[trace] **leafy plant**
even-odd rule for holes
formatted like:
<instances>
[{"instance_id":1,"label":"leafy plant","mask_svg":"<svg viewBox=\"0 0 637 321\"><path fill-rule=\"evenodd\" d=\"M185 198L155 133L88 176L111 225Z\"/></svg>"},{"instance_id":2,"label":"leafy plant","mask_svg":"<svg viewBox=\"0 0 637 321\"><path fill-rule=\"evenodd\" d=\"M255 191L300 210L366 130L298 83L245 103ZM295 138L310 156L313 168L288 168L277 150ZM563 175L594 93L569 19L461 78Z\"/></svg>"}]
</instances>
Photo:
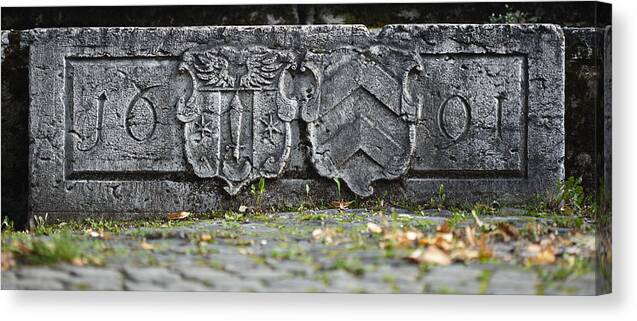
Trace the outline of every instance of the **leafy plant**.
<instances>
[{"instance_id":1,"label":"leafy plant","mask_svg":"<svg viewBox=\"0 0 637 321\"><path fill-rule=\"evenodd\" d=\"M340 181L338 177L334 177L333 180L335 181L337 190L337 197L339 201L342 201L341 194L341 185Z\"/></svg>"},{"instance_id":2,"label":"leafy plant","mask_svg":"<svg viewBox=\"0 0 637 321\"><path fill-rule=\"evenodd\" d=\"M553 203L554 207L558 208L562 213L570 215L577 213L582 214L588 214L588 210L591 209L592 199L585 194L582 184L582 177L571 177L558 184L558 188L557 195Z\"/></svg>"},{"instance_id":3,"label":"leafy plant","mask_svg":"<svg viewBox=\"0 0 637 321\"><path fill-rule=\"evenodd\" d=\"M81 262L83 255L83 249L79 247L78 243L74 241L69 231L61 231L63 232L54 233L49 240L41 239L40 238L34 239L29 238L23 242L17 241L8 246L8 251L12 252L30 264L38 265L43 264L51 264L59 262L72 262L70 263Z\"/></svg>"},{"instance_id":4,"label":"leafy plant","mask_svg":"<svg viewBox=\"0 0 637 321\"><path fill-rule=\"evenodd\" d=\"M242 213L227 211L229 212L224 213L224 218L226 221L227 222L234 222L241 223L245 222L246 219L244 214Z\"/></svg>"},{"instance_id":5,"label":"leafy plant","mask_svg":"<svg viewBox=\"0 0 637 321\"><path fill-rule=\"evenodd\" d=\"M350 201L344 201L341 196L341 185L340 181L338 177L334 177L333 180L335 181L337 190L337 196L338 200L336 201L331 202L332 207L342 210L346 209L354 202Z\"/></svg>"},{"instance_id":6,"label":"leafy plant","mask_svg":"<svg viewBox=\"0 0 637 321\"><path fill-rule=\"evenodd\" d=\"M444 208L446 205L447 200L445 186L442 184L440 184L437 195L436 197L430 199L429 205L433 207L440 208Z\"/></svg>"},{"instance_id":7,"label":"leafy plant","mask_svg":"<svg viewBox=\"0 0 637 321\"><path fill-rule=\"evenodd\" d=\"M466 218L465 213L461 212L453 212L452 216L447 220L447 225L448 223L449 228L454 228L464 221Z\"/></svg>"},{"instance_id":8,"label":"leafy plant","mask_svg":"<svg viewBox=\"0 0 637 321\"><path fill-rule=\"evenodd\" d=\"M480 294L486 294L488 291L491 279L493 275L493 271L489 269L484 269L478 277L478 279L480 286Z\"/></svg>"},{"instance_id":9,"label":"leafy plant","mask_svg":"<svg viewBox=\"0 0 637 321\"><path fill-rule=\"evenodd\" d=\"M489 23L506 23L510 24L517 23L522 23L537 22L539 19L533 16L529 17L528 13L518 10L512 10L507 3L505 6L505 12L497 15L494 12L489 18Z\"/></svg>"},{"instance_id":10,"label":"leafy plant","mask_svg":"<svg viewBox=\"0 0 637 321\"><path fill-rule=\"evenodd\" d=\"M262 199L263 195L265 192L265 178L261 177L258 183L258 187L251 183L250 193L255 199L255 209L259 211L261 210L262 206Z\"/></svg>"},{"instance_id":11,"label":"leafy plant","mask_svg":"<svg viewBox=\"0 0 637 321\"><path fill-rule=\"evenodd\" d=\"M11 232L15 231L15 229L14 222L7 216L5 216L2 221L2 231L7 232Z\"/></svg>"},{"instance_id":12,"label":"leafy plant","mask_svg":"<svg viewBox=\"0 0 637 321\"><path fill-rule=\"evenodd\" d=\"M52 233L52 229L51 226L47 225L46 222L48 218L48 214L43 215L45 216L41 216L35 215L33 219L34 223L32 230L33 233L37 235L48 235Z\"/></svg>"}]
</instances>

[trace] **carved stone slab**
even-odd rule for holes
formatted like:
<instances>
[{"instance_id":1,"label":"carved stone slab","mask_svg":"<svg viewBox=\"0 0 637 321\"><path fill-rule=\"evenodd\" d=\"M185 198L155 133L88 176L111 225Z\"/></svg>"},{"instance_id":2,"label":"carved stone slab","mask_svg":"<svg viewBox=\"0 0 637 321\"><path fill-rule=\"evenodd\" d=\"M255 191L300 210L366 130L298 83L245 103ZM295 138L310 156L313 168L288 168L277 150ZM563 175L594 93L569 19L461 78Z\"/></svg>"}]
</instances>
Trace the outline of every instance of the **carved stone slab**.
<instances>
[{"instance_id":1,"label":"carved stone slab","mask_svg":"<svg viewBox=\"0 0 637 321\"><path fill-rule=\"evenodd\" d=\"M323 26L43 29L32 31L30 53L30 214L61 216L115 214L119 217L154 214L177 210L203 211L233 207L251 202L248 185L261 178L268 178L264 202L280 207L335 198L334 178L342 180L355 197L376 196L398 201L416 203L429 200L443 183L452 201L498 200L518 203L536 195L545 196L564 175L564 38L560 29L552 25L390 25L373 35L364 26Z\"/></svg>"}]
</instances>

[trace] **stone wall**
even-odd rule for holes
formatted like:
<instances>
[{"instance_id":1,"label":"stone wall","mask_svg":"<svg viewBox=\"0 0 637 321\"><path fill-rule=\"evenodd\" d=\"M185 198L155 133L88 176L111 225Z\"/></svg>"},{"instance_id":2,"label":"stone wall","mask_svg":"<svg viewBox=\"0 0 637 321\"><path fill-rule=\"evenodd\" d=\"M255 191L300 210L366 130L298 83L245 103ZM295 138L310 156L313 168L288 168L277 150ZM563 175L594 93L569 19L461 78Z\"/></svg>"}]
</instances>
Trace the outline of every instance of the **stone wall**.
<instances>
[{"instance_id":1,"label":"stone wall","mask_svg":"<svg viewBox=\"0 0 637 321\"><path fill-rule=\"evenodd\" d=\"M401 203L426 203L444 185L448 199L455 203L497 200L504 203L521 203L538 196L547 199L564 173L564 35L556 25L391 25L372 35L364 26L327 25L323 26L135 28L80 28L35 30L30 33L29 98L29 208L32 214L55 216L119 213L147 215L178 210L205 211L252 203L249 186L262 178L269 178L263 203L274 206L296 206L310 199L327 202L335 198L332 180L341 180L354 197L378 197Z\"/></svg>"},{"instance_id":2,"label":"stone wall","mask_svg":"<svg viewBox=\"0 0 637 321\"><path fill-rule=\"evenodd\" d=\"M371 27L381 26L388 22L487 22L510 16L506 14L519 10L526 14L516 17L537 22L553 22L570 26L603 26L610 23L609 6L590 2L584 4L578 3L512 4L510 8L504 8L502 4L485 4L459 7L453 4L391 5L317 5L218 7L161 7L97 8L3 8L3 29L10 28L23 29L37 27L136 25L143 26L252 24L364 23ZM604 162L598 161L601 151L599 142L591 143L591 137L600 129L601 83L603 76L600 67L602 53L598 48L602 38L598 28L567 28L563 30L566 38L566 144L565 165L566 175L583 176L587 189L595 190L597 172ZM28 104L28 39L22 31L2 31L2 211L9 214L19 223L25 220L28 173L27 127ZM311 172L313 167L298 156L308 157L311 153L309 140L301 140L290 155L288 166L291 170L286 174L290 179L319 178L318 173ZM326 181L315 189L325 189L327 194L334 194L333 182ZM299 127L299 137L308 137L303 128ZM462 106L462 100L456 99L449 104ZM299 184L298 190L305 195L305 184ZM104 14L105 10L118 12L115 14ZM292 120L291 131L295 128ZM444 67L431 65L439 69Z\"/></svg>"}]
</instances>

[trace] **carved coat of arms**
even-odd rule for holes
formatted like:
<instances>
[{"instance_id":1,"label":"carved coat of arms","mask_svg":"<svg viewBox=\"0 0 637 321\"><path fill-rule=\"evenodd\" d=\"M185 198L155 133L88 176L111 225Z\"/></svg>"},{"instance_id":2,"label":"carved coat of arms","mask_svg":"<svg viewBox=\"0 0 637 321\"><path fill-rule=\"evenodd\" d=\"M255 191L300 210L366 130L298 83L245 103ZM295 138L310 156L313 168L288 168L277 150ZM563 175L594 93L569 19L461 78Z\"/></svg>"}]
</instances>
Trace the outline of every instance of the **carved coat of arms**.
<instances>
[{"instance_id":1,"label":"carved coat of arms","mask_svg":"<svg viewBox=\"0 0 637 321\"><path fill-rule=\"evenodd\" d=\"M177 106L177 118L184 123L184 130L187 158L196 176L209 178L216 177L223 179L226 183L225 191L233 195L250 182L261 177L274 177L281 173L289 157L291 141L290 122L296 115L293 110L297 104L296 100L287 98L285 74L296 68L296 55L291 51L269 49L261 46L240 47L218 46L210 48L188 50L183 54L180 70L190 75L192 86L179 100Z\"/></svg>"},{"instance_id":2,"label":"carved coat of arms","mask_svg":"<svg viewBox=\"0 0 637 321\"><path fill-rule=\"evenodd\" d=\"M409 78L422 67L417 55L385 46L373 46L365 49L346 47L323 54L307 55L308 66L314 66L313 70L317 70L320 90L314 107L301 114L302 118L308 122L308 132L312 146L312 161L321 176L343 179L354 193L363 196L370 196L373 192L371 182L382 179L395 179L406 172L415 144L415 123L419 107L409 94Z\"/></svg>"}]
</instances>

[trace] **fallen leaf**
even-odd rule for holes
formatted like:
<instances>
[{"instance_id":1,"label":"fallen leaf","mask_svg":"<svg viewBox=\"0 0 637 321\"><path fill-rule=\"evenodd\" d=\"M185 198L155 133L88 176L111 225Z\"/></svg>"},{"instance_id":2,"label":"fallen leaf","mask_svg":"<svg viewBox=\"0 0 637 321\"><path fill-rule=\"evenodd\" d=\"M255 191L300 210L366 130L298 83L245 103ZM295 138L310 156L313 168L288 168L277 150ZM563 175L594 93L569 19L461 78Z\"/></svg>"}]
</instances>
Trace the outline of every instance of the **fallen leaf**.
<instances>
[{"instance_id":1,"label":"fallen leaf","mask_svg":"<svg viewBox=\"0 0 637 321\"><path fill-rule=\"evenodd\" d=\"M445 220L443 223L444 224L439 225L436 227L436 231L442 233L447 233L451 232L449 226L448 221Z\"/></svg>"},{"instance_id":2,"label":"fallen leaf","mask_svg":"<svg viewBox=\"0 0 637 321\"><path fill-rule=\"evenodd\" d=\"M77 257L76 257L71 260L71 264L77 266L84 266L87 262L81 258Z\"/></svg>"},{"instance_id":3,"label":"fallen leaf","mask_svg":"<svg viewBox=\"0 0 637 321\"><path fill-rule=\"evenodd\" d=\"M509 237L513 239L518 239L519 235L519 232L516 227L512 225L507 223L502 222L497 224L497 228Z\"/></svg>"},{"instance_id":4,"label":"fallen leaf","mask_svg":"<svg viewBox=\"0 0 637 321\"><path fill-rule=\"evenodd\" d=\"M312 234L313 238L317 241L321 241L327 244L330 244L334 242L338 233L335 229L328 228L322 229L318 228L314 230L313 230Z\"/></svg>"},{"instance_id":5,"label":"fallen leaf","mask_svg":"<svg viewBox=\"0 0 637 321\"><path fill-rule=\"evenodd\" d=\"M447 251L451 250L452 246L453 234L451 233L437 233L432 243L442 250Z\"/></svg>"},{"instance_id":6,"label":"fallen leaf","mask_svg":"<svg viewBox=\"0 0 637 321\"><path fill-rule=\"evenodd\" d=\"M147 250L152 250L154 249L154 245L151 244L146 242L145 238L140 245L142 249Z\"/></svg>"},{"instance_id":7,"label":"fallen leaf","mask_svg":"<svg viewBox=\"0 0 637 321\"><path fill-rule=\"evenodd\" d=\"M426 250L418 249L409 255L408 259L415 262L419 263L423 263L443 265L451 265L452 261L451 257L446 253L435 246L429 246Z\"/></svg>"},{"instance_id":8,"label":"fallen leaf","mask_svg":"<svg viewBox=\"0 0 637 321\"><path fill-rule=\"evenodd\" d=\"M477 259L481 256L478 250L472 249L468 249L464 248L466 249L461 249L453 252L452 255L453 259L465 262Z\"/></svg>"},{"instance_id":9,"label":"fallen leaf","mask_svg":"<svg viewBox=\"0 0 637 321\"><path fill-rule=\"evenodd\" d=\"M530 244L527 248L528 253L529 252L530 256L526 258L526 263L533 265L544 265L556 263L555 248L552 244L541 245L535 244Z\"/></svg>"},{"instance_id":10,"label":"fallen leaf","mask_svg":"<svg viewBox=\"0 0 637 321\"><path fill-rule=\"evenodd\" d=\"M551 264L555 263L556 259L555 254L553 250L546 249L541 251L535 256L534 256L527 258L527 262L530 264L535 265L544 265Z\"/></svg>"},{"instance_id":11,"label":"fallen leaf","mask_svg":"<svg viewBox=\"0 0 637 321\"><path fill-rule=\"evenodd\" d=\"M371 233L377 234L382 233L382 228L378 225L374 223L370 222L368 223L367 224L367 230Z\"/></svg>"},{"instance_id":12,"label":"fallen leaf","mask_svg":"<svg viewBox=\"0 0 637 321\"><path fill-rule=\"evenodd\" d=\"M408 231L404 233L406 234L405 235L406 239L410 241L414 241L418 239L422 234L414 231Z\"/></svg>"},{"instance_id":13,"label":"fallen leaf","mask_svg":"<svg viewBox=\"0 0 637 321\"><path fill-rule=\"evenodd\" d=\"M31 248L30 248L23 243L16 240L13 241L13 246L15 246L19 251L22 255L28 255L32 253L32 252Z\"/></svg>"},{"instance_id":14,"label":"fallen leaf","mask_svg":"<svg viewBox=\"0 0 637 321\"><path fill-rule=\"evenodd\" d=\"M419 231L409 230L404 230L399 230L390 231L386 232L383 237L383 242L381 242L381 248L385 248L389 245L391 245L406 248L413 247L416 241L424 237L423 233Z\"/></svg>"},{"instance_id":15,"label":"fallen leaf","mask_svg":"<svg viewBox=\"0 0 637 321\"><path fill-rule=\"evenodd\" d=\"M174 212L168 213L167 218L169 220L179 220L184 219L190 216L191 214L190 212L184 211L180 211L178 212Z\"/></svg>"},{"instance_id":16,"label":"fallen leaf","mask_svg":"<svg viewBox=\"0 0 637 321\"><path fill-rule=\"evenodd\" d=\"M348 208L353 202L354 201L350 201L338 200L339 201L334 201L330 203L333 208L338 208L336 209L344 210Z\"/></svg>"},{"instance_id":17,"label":"fallen leaf","mask_svg":"<svg viewBox=\"0 0 637 321\"><path fill-rule=\"evenodd\" d=\"M13 252L3 251L1 254L1 271L5 271L15 266L16 264L15 258Z\"/></svg>"},{"instance_id":18,"label":"fallen leaf","mask_svg":"<svg viewBox=\"0 0 637 321\"><path fill-rule=\"evenodd\" d=\"M201 234L199 238L200 241L203 242L209 242L213 239L212 238L210 234Z\"/></svg>"},{"instance_id":19,"label":"fallen leaf","mask_svg":"<svg viewBox=\"0 0 637 321\"><path fill-rule=\"evenodd\" d=\"M95 231L91 229L87 229L86 231L85 229L85 234L93 238L101 238L103 237L103 233Z\"/></svg>"},{"instance_id":20,"label":"fallen leaf","mask_svg":"<svg viewBox=\"0 0 637 321\"><path fill-rule=\"evenodd\" d=\"M473 247L477 246L477 243L475 237L475 230L472 228L468 226L466 226L465 229L465 238L471 247Z\"/></svg>"},{"instance_id":21,"label":"fallen leaf","mask_svg":"<svg viewBox=\"0 0 637 321\"><path fill-rule=\"evenodd\" d=\"M489 235L487 234L482 234L479 239L478 241L478 245L479 257L481 260L490 258L493 256L493 252L489 245L488 244Z\"/></svg>"}]
</instances>

